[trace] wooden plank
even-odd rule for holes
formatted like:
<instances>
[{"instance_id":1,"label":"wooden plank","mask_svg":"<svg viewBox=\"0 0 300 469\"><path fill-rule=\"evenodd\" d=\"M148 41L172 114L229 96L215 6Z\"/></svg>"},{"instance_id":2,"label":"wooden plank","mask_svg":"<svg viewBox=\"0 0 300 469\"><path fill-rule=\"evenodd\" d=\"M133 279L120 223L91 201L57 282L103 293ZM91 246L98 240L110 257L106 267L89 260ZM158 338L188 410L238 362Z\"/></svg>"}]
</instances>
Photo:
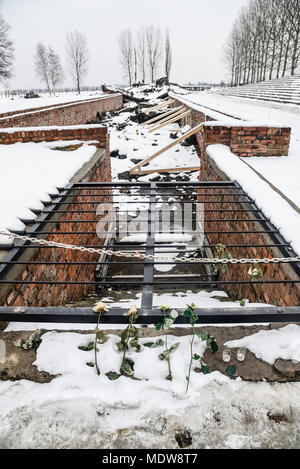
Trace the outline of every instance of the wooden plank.
<instances>
[{"instance_id":1,"label":"wooden plank","mask_svg":"<svg viewBox=\"0 0 300 469\"><path fill-rule=\"evenodd\" d=\"M175 100L171 100L173 99L169 100L159 105L157 105L151 108L148 108L146 111L146 113L148 113L152 111L158 110L168 106L169 105L175 102Z\"/></svg>"},{"instance_id":2,"label":"wooden plank","mask_svg":"<svg viewBox=\"0 0 300 469\"><path fill-rule=\"evenodd\" d=\"M174 117L175 117L180 114L182 114L185 112L187 112L187 110L184 106L183 109L181 109L164 118L157 122L151 125L146 129L149 131L150 131L161 124L162 124L167 121L168 121Z\"/></svg>"},{"instance_id":3,"label":"wooden plank","mask_svg":"<svg viewBox=\"0 0 300 469\"><path fill-rule=\"evenodd\" d=\"M165 113L155 117L139 125L142 127L150 124L167 116L168 115L172 114L172 113L185 108L184 106L178 106L180 107L173 108Z\"/></svg>"},{"instance_id":4,"label":"wooden plank","mask_svg":"<svg viewBox=\"0 0 300 469\"><path fill-rule=\"evenodd\" d=\"M135 171L141 167L142 167L147 163L160 155L170 149L174 146L183 141L187 138L191 136L200 131L204 124L205 123L201 123L196 126L189 131L178 138L176 139L168 145L164 147L153 155L134 166L130 171L131 175Z\"/></svg>"},{"instance_id":5,"label":"wooden plank","mask_svg":"<svg viewBox=\"0 0 300 469\"><path fill-rule=\"evenodd\" d=\"M179 172L192 171L199 171L200 169L200 164L199 162L199 166L195 167L174 168L170 168L164 169L163 168L159 169L147 170L136 171L131 174L138 175L145 175L155 173L164 173L162 172L171 173Z\"/></svg>"},{"instance_id":6,"label":"wooden plank","mask_svg":"<svg viewBox=\"0 0 300 469\"><path fill-rule=\"evenodd\" d=\"M148 130L150 134L151 133L160 129L167 125L168 125L184 118L190 115L191 115L191 111L189 110L168 120L160 125L153 126Z\"/></svg>"}]
</instances>

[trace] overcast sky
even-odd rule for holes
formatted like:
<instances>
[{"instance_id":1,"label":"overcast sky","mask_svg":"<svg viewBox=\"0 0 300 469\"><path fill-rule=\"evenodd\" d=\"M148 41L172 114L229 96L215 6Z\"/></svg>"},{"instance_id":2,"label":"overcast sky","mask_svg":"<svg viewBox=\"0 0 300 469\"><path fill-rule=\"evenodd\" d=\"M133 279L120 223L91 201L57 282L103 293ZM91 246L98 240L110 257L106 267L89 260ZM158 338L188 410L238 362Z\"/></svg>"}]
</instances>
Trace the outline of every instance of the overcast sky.
<instances>
[{"instance_id":1,"label":"overcast sky","mask_svg":"<svg viewBox=\"0 0 300 469\"><path fill-rule=\"evenodd\" d=\"M85 81L86 85L98 85L104 83L124 83L124 77L119 61L118 37L122 29L130 28L135 32L140 26L152 24L162 29L169 28L173 57L173 65L171 71L171 79L178 82L219 81L229 78L221 61L223 45L231 29L233 21L241 7L248 4L248 0L0 0L0 12L11 25L11 37L14 41L15 51L14 77L10 83L10 88L31 88L41 86L35 74L33 58L37 41L40 41L53 47L61 56L62 62L65 67L65 38L67 33L76 29L86 36L90 55L89 71ZM65 84L71 84L68 77Z\"/></svg>"}]
</instances>

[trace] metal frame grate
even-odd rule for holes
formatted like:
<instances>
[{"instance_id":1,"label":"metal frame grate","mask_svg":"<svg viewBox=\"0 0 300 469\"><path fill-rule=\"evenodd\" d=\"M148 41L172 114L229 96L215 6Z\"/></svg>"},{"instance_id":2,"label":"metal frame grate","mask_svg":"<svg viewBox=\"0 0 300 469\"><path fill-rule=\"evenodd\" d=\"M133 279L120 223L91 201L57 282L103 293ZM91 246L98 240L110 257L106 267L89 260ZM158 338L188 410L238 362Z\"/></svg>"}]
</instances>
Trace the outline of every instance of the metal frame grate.
<instances>
[{"instance_id":1,"label":"metal frame grate","mask_svg":"<svg viewBox=\"0 0 300 469\"><path fill-rule=\"evenodd\" d=\"M204 221L208 224L229 222L236 227L230 231L224 231L209 229L205 231L205 243L203 247L206 252L214 248L214 244L209 243L210 236L218 234L239 236L244 233L266 235L272 242L250 244L228 243L227 248L258 249L277 248L284 257L297 257L291 247L281 235L279 231L261 211L255 203L236 181L213 182L117 183L75 183L58 189L58 194L50 194L52 200L43 202L46 208L42 211L35 211L38 216L36 220L21 220L27 225L26 236L46 238L51 233L52 225L59 228L55 233L59 238L59 242L64 242L63 236L71 234L75 238L84 234L95 235L95 231L86 230L86 224L99 223L99 219L84 219L85 214L96 213L97 206L111 201L113 196L118 218L120 212L133 212L134 204L146 206L142 221L146 223L147 229L141 233L145 235L145 243L136 242L117 244L110 238L106 243L92 246L96 248L113 249L128 251L139 251L147 254L162 253L172 253L176 247L182 253L188 254L192 251L178 243L158 243L155 239L155 225L157 221L157 205L163 203L191 203L196 211L204 214L208 213L213 217ZM161 315L159 308L153 307L153 289L163 286L176 287L183 285L184 275L157 275L154 268L160 264L179 265L174 258L169 261L158 262L151 260L130 261L130 266L142 267L142 275L125 276L110 276L106 273L113 266L128 267L128 261L102 258L100 267L99 261L91 262L48 262L20 260L23 252L30 256L34 249L55 249L55 247L39 246L24 241L16 242L0 265L0 285L20 284L55 285L92 285L96 287L142 287L141 307L139 313L141 323L151 323ZM81 282L74 279L70 281L47 280L43 281L6 279L5 275L9 273L12 267L26 264L63 265L75 265L88 264L98 266L98 272L103 269L102 278L91 281ZM263 307L256 308L197 310L200 322L279 322L300 320L300 307L286 308ZM45 308L23 307L18 310L13 307L0 307L0 320L38 321L55 322L96 322L96 317L91 308L49 307ZM290 280L265 280L250 282L240 280L218 281L209 272L209 262L206 272L187 276L188 282L186 286L216 289L226 285L271 284L300 284L300 263L290 262L297 278ZM111 307L109 313L103 316L103 322L112 322L121 323L127 321L126 310ZM68 220L63 217L73 213L82 216L83 220ZM75 227L70 231L63 230L66 223ZM251 218L237 218L238 214L250 214ZM180 262L180 266L189 266L188 258L186 262ZM71 207L75 203L81 210L75 210ZM122 203L129 207L125 211L122 207ZM216 204L216 208L211 209L211 204ZM187 234L182 227L181 233ZM107 230L99 233L108 234ZM117 230L116 237L121 234ZM253 225L259 224L254 230ZM173 222L173 232L176 227ZM184 317L179 320L184 322Z\"/></svg>"}]
</instances>

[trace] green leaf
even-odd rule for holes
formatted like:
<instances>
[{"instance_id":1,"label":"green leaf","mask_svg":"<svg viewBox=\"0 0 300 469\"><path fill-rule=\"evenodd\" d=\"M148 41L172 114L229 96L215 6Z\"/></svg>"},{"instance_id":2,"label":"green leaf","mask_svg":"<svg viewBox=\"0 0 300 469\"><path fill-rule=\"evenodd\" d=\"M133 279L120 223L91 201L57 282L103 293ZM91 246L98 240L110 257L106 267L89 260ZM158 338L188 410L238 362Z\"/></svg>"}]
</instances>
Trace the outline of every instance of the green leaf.
<instances>
[{"instance_id":1,"label":"green leaf","mask_svg":"<svg viewBox=\"0 0 300 469\"><path fill-rule=\"evenodd\" d=\"M106 336L103 331L99 330L96 332L96 336L98 340L102 343L103 343L107 342L108 338Z\"/></svg>"},{"instance_id":2,"label":"green leaf","mask_svg":"<svg viewBox=\"0 0 300 469\"><path fill-rule=\"evenodd\" d=\"M199 360L200 358L200 356L196 354L193 355L193 360Z\"/></svg>"},{"instance_id":3,"label":"green leaf","mask_svg":"<svg viewBox=\"0 0 300 469\"><path fill-rule=\"evenodd\" d=\"M166 350L159 355L159 358L162 360L167 360L171 353L178 347L180 343L178 343L180 342L176 343L171 347L167 350Z\"/></svg>"},{"instance_id":4,"label":"green leaf","mask_svg":"<svg viewBox=\"0 0 300 469\"><path fill-rule=\"evenodd\" d=\"M128 376L132 376L134 373L134 363L131 359L127 358L123 361L121 368L121 372L124 374Z\"/></svg>"},{"instance_id":5,"label":"green leaf","mask_svg":"<svg viewBox=\"0 0 300 469\"><path fill-rule=\"evenodd\" d=\"M106 373L106 375L108 378L108 379L113 381L114 380L118 379L120 376L121 375L117 373L112 371L108 371L110 372Z\"/></svg>"},{"instance_id":6,"label":"green leaf","mask_svg":"<svg viewBox=\"0 0 300 469\"><path fill-rule=\"evenodd\" d=\"M135 348L138 346L138 340L139 339L135 338L130 341L130 345Z\"/></svg>"},{"instance_id":7,"label":"green leaf","mask_svg":"<svg viewBox=\"0 0 300 469\"><path fill-rule=\"evenodd\" d=\"M90 367L94 367L96 365L92 362L87 362L86 365Z\"/></svg>"},{"instance_id":8,"label":"green leaf","mask_svg":"<svg viewBox=\"0 0 300 469\"><path fill-rule=\"evenodd\" d=\"M95 345L94 342L90 342L87 346L79 346L78 348L83 351L89 351L93 350Z\"/></svg>"},{"instance_id":9,"label":"green leaf","mask_svg":"<svg viewBox=\"0 0 300 469\"><path fill-rule=\"evenodd\" d=\"M141 347L139 343L138 342L138 338L135 337L135 338L130 341L130 343L131 347L136 348L137 351L140 351Z\"/></svg>"},{"instance_id":10,"label":"green leaf","mask_svg":"<svg viewBox=\"0 0 300 469\"><path fill-rule=\"evenodd\" d=\"M206 341L209 337L208 334L202 331L198 332L196 332L196 334L202 341Z\"/></svg>"},{"instance_id":11,"label":"green leaf","mask_svg":"<svg viewBox=\"0 0 300 469\"><path fill-rule=\"evenodd\" d=\"M121 334L121 340L122 342L126 342L126 340L127 340L129 336L129 332L128 328L127 328L123 330Z\"/></svg>"},{"instance_id":12,"label":"green leaf","mask_svg":"<svg viewBox=\"0 0 300 469\"><path fill-rule=\"evenodd\" d=\"M130 337L137 338L139 333L138 329L135 327L133 326L128 328L129 336Z\"/></svg>"},{"instance_id":13,"label":"green leaf","mask_svg":"<svg viewBox=\"0 0 300 469\"><path fill-rule=\"evenodd\" d=\"M215 353L218 351L218 346L215 340L214 339L211 343L211 346L210 344L212 352Z\"/></svg>"},{"instance_id":14,"label":"green leaf","mask_svg":"<svg viewBox=\"0 0 300 469\"><path fill-rule=\"evenodd\" d=\"M229 377L231 377L235 374L237 369L236 365L232 365L228 367L227 366L226 373Z\"/></svg>"},{"instance_id":15,"label":"green leaf","mask_svg":"<svg viewBox=\"0 0 300 469\"><path fill-rule=\"evenodd\" d=\"M142 344L146 347L150 348L154 348L155 347L155 343L153 342L150 342Z\"/></svg>"},{"instance_id":16,"label":"green leaf","mask_svg":"<svg viewBox=\"0 0 300 469\"><path fill-rule=\"evenodd\" d=\"M162 323L161 322L157 322L155 325L155 328L158 332L162 327Z\"/></svg>"},{"instance_id":17,"label":"green leaf","mask_svg":"<svg viewBox=\"0 0 300 469\"><path fill-rule=\"evenodd\" d=\"M120 352L124 351L126 343L125 345L125 343L121 341L122 342L118 342L117 345L118 351Z\"/></svg>"},{"instance_id":18,"label":"green leaf","mask_svg":"<svg viewBox=\"0 0 300 469\"><path fill-rule=\"evenodd\" d=\"M158 339L155 343L156 346L163 346L164 345L164 341L162 339Z\"/></svg>"},{"instance_id":19,"label":"green leaf","mask_svg":"<svg viewBox=\"0 0 300 469\"><path fill-rule=\"evenodd\" d=\"M172 318L168 317L165 320L164 328L167 329L171 329L169 328L173 325L173 321L174 322Z\"/></svg>"},{"instance_id":20,"label":"green leaf","mask_svg":"<svg viewBox=\"0 0 300 469\"><path fill-rule=\"evenodd\" d=\"M153 348L160 346L163 346L164 345L164 341L161 339L159 339L155 342L150 342L142 344L146 347Z\"/></svg>"},{"instance_id":21,"label":"green leaf","mask_svg":"<svg viewBox=\"0 0 300 469\"><path fill-rule=\"evenodd\" d=\"M208 366L207 365L203 365L202 363L201 370L203 374L208 374L210 371Z\"/></svg>"}]
</instances>

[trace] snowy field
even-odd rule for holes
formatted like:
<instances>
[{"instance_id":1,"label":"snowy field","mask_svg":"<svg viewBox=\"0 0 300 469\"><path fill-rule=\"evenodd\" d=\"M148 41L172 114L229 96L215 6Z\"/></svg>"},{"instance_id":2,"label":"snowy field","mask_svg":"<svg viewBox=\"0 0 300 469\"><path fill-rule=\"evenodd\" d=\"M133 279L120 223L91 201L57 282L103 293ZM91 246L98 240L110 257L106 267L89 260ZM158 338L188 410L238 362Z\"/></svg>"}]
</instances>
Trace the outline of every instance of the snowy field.
<instances>
[{"instance_id":1,"label":"snowy field","mask_svg":"<svg viewBox=\"0 0 300 469\"><path fill-rule=\"evenodd\" d=\"M83 100L99 97L105 95L99 91L84 91L79 94L74 92L64 93L60 93L56 95L51 96L47 94L43 94L38 98L29 98L27 99L17 96L12 99L10 98L0 97L0 114L3 113L21 110L53 105L66 103L67 102Z\"/></svg>"}]
</instances>

